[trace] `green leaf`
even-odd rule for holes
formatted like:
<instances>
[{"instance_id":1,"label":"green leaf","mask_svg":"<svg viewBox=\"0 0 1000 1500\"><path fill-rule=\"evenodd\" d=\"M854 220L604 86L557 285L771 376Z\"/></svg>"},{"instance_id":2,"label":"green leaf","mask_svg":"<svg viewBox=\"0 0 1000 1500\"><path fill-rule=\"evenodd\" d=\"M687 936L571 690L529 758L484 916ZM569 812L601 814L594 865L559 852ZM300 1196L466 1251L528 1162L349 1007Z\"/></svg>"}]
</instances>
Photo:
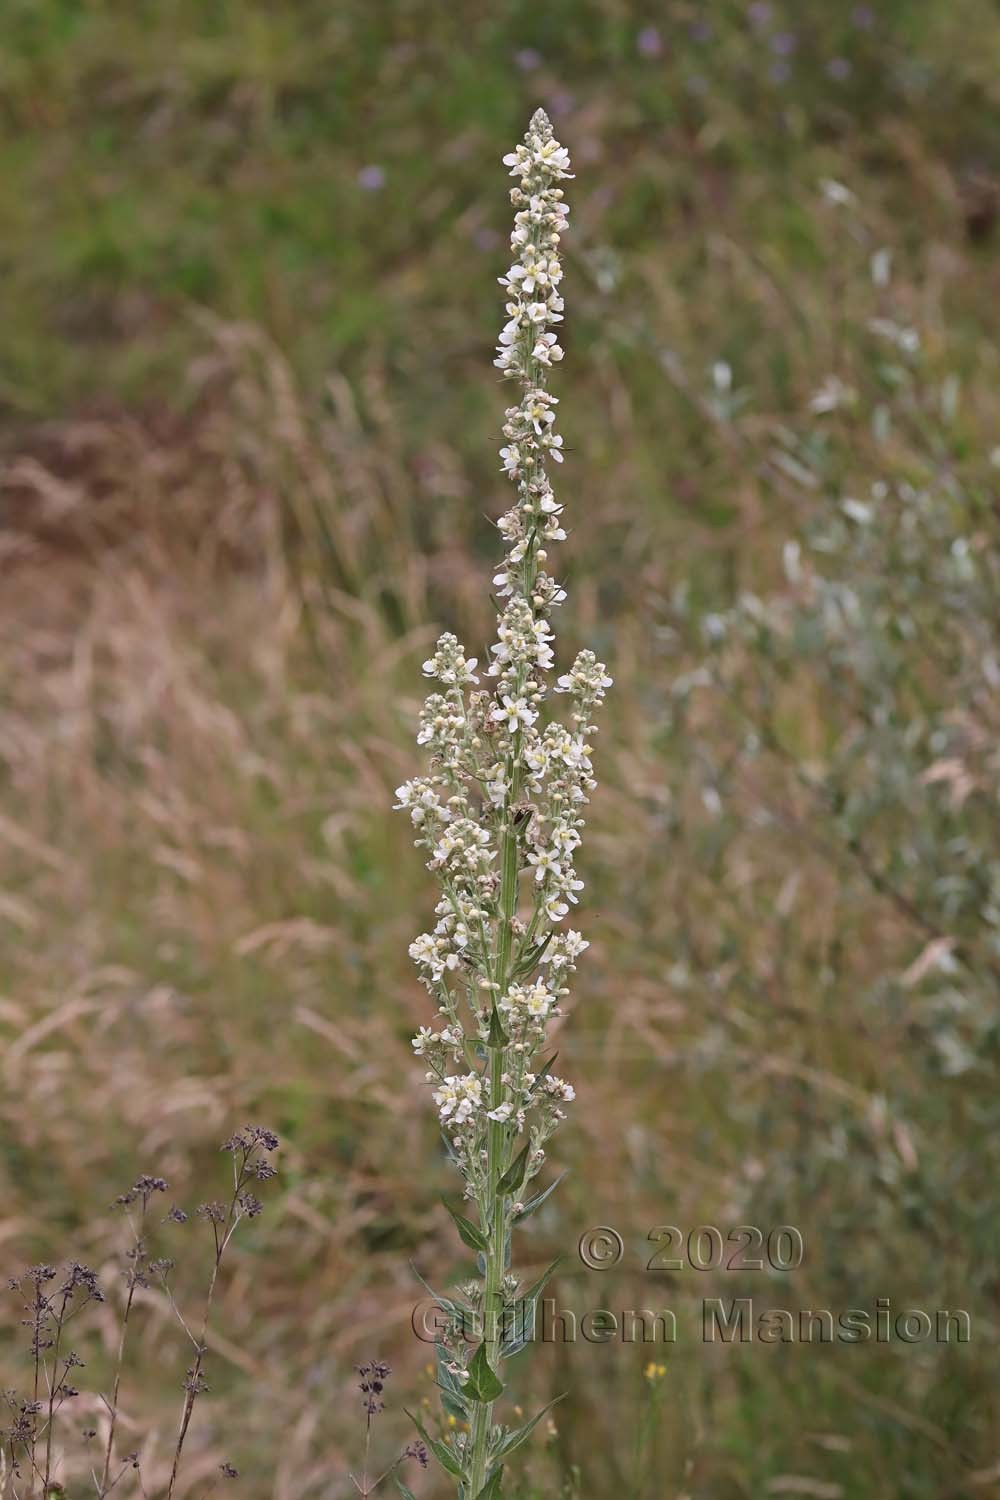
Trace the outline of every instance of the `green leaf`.
<instances>
[{"instance_id":1,"label":"green leaf","mask_svg":"<svg viewBox=\"0 0 1000 1500\"><path fill-rule=\"evenodd\" d=\"M457 1459L456 1455L443 1443L432 1438L428 1433L420 1420L412 1413L404 1407L404 1412L414 1424L423 1440L445 1470L456 1477L463 1478L463 1470Z\"/></svg>"},{"instance_id":2,"label":"green leaf","mask_svg":"<svg viewBox=\"0 0 1000 1500\"><path fill-rule=\"evenodd\" d=\"M439 1344L435 1347L437 1351L437 1385L441 1393L442 1404L447 1414L453 1416L458 1421L465 1421L469 1413L469 1408L461 1381L446 1367L452 1358L443 1345Z\"/></svg>"},{"instance_id":3,"label":"green leaf","mask_svg":"<svg viewBox=\"0 0 1000 1500\"><path fill-rule=\"evenodd\" d=\"M491 1048L503 1048L509 1043L509 1037L503 1028L495 1001L494 1000L491 1016L488 1043Z\"/></svg>"},{"instance_id":4,"label":"green leaf","mask_svg":"<svg viewBox=\"0 0 1000 1500\"><path fill-rule=\"evenodd\" d=\"M517 1300L536 1302L541 1292L561 1262L564 1257L560 1256L554 1260L523 1295Z\"/></svg>"},{"instance_id":5,"label":"green leaf","mask_svg":"<svg viewBox=\"0 0 1000 1500\"><path fill-rule=\"evenodd\" d=\"M505 1457L523 1444L541 1419L560 1401L564 1398L565 1392L545 1406L527 1423L519 1429L507 1434L497 1451L496 1457Z\"/></svg>"},{"instance_id":6,"label":"green leaf","mask_svg":"<svg viewBox=\"0 0 1000 1500\"><path fill-rule=\"evenodd\" d=\"M472 1392L477 1400L483 1402L492 1402L502 1394L504 1387L502 1382L488 1364L485 1341L479 1345L468 1369L469 1378L466 1389Z\"/></svg>"},{"instance_id":7,"label":"green leaf","mask_svg":"<svg viewBox=\"0 0 1000 1500\"><path fill-rule=\"evenodd\" d=\"M526 1203L521 1211L514 1216L513 1223L519 1223L540 1207L553 1192L566 1175L565 1170L545 1189Z\"/></svg>"},{"instance_id":8,"label":"green leaf","mask_svg":"<svg viewBox=\"0 0 1000 1500\"><path fill-rule=\"evenodd\" d=\"M394 1472L393 1476L397 1489L404 1498L404 1500L417 1500L413 1493L405 1483Z\"/></svg>"},{"instance_id":9,"label":"green leaf","mask_svg":"<svg viewBox=\"0 0 1000 1500\"><path fill-rule=\"evenodd\" d=\"M545 939L533 946L518 962L511 976L515 980L522 978L537 967L553 935L551 931Z\"/></svg>"},{"instance_id":10,"label":"green leaf","mask_svg":"<svg viewBox=\"0 0 1000 1500\"><path fill-rule=\"evenodd\" d=\"M485 1234L475 1225L471 1221L459 1214L442 1198L443 1203L455 1224L461 1239L469 1248L485 1253L489 1250L489 1241Z\"/></svg>"},{"instance_id":11,"label":"green leaf","mask_svg":"<svg viewBox=\"0 0 1000 1500\"><path fill-rule=\"evenodd\" d=\"M515 1326L513 1334L502 1346L501 1352L502 1358L508 1358L520 1352L533 1337L534 1331L535 1313L539 1297L561 1261L562 1257L557 1257L524 1294L509 1304L509 1308L515 1312Z\"/></svg>"},{"instance_id":12,"label":"green leaf","mask_svg":"<svg viewBox=\"0 0 1000 1500\"><path fill-rule=\"evenodd\" d=\"M497 1193L503 1195L512 1195L517 1192L524 1180L530 1146L530 1141L523 1148L497 1183Z\"/></svg>"},{"instance_id":13,"label":"green leaf","mask_svg":"<svg viewBox=\"0 0 1000 1500\"><path fill-rule=\"evenodd\" d=\"M446 1159L450 1162L457 1165L460 1159L453 1143L446 1133L442 1129L441 1137L444 1147Z\"/></svg>"},{"instance_id":14,"label":"green leaf","mask_svg":"<svg viewBox=\"0 0 1000 1500\"><path fill-rule=\"evenodd\" d=\"M437 1293L423 1277L411 1260L410 1268L431 1299L447 1314L463 1321L472 1317L472 1308L463 1301L449 1298Z\"/></svg>"},{"instance_id":15,"label":"green leaf","mask_svg":"<svg viewBox=\"0 0 1000 1500\"><path fill-rule=\"evenodd\" d=\"M500 1500L503 1468L501 1467L495 1470L483 1488L478 1493L474 1500Z\"/></svg>"}]
</instances>

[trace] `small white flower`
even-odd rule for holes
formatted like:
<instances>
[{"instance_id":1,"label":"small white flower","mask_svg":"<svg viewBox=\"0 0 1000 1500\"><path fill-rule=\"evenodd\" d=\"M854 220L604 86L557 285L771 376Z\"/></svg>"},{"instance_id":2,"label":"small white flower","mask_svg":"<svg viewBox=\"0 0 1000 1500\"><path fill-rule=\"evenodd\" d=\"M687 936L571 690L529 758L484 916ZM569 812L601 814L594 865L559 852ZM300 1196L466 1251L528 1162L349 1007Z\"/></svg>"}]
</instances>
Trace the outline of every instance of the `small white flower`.
<instances>
[{"instance_id":1,"label":"small white flower","mask_svg":"<svg viewBox=\"0 0 1000 1500\"><path fill-rule=\"evenodd\" d=\"M481 1103L482 1093L482 1082L477 1074L471 1073L464 1077L448 1076L440 1087L433 1094L434 1102L437 1104L442 1121L451 1120L456 1124L465 1124Z\"/></svg>"},{"instance_id":2,"label":"small white flower","mask_svg":"<svg viewBox=\"0 0 1000 1500\"><path fill-rule=\"evenodd\" d=\"M543 776L549 764L549 756L545 748L540 742L537 741L528 745L523 752L523 760L528 769L538 776Z\"/></svg>"},{"instance_id":3,"label":"small white flower","mask_svg":"<svg viewBox=\"0 0 1000 1500\"><path fill-rule=\"evenodd\" d=\"M421 935L409 945L409 954L412 959L419 964L430 964L436 959L437 953L436 941L432 935L426 933Z\"/></svg>"},{"instance_id":4,"label":"small white flower","mask_svg":"<svg viewBox=\"0 0 1000 1500\"><path fill-rule=\"evenodd\" d=\"M584 888L585 883L574 876L573 870L567 870L556 875L557 887L560 893L568 898L571 903L578 904L578 899L575 893Z\"/></svg>"},{"instance_id":5,"label":"small white flower","mask_svg":"<svg viewBox=\"0 0 1000 1500\"><path fill-rule=\"evenodd\" d=\"M508 783L500 767L495 775L487 779L484 785L484 790L489 801L494 807L501 807L507 794L508 788Z\"/></svg>"},{"instance_id":6,"label":"small white flower","mask_svg":"<svg viewBox=\"0 0 1000 1500\"><path fill-rule=\"evenodd\" d=\"M524 998L524 1007L528 1015L533 1019L543 1019L548 1015L554 1003L553 997L540 980L526 992Z\"/></svg>"},{"instance_id":7,"label":"small white flower","mask_svg":"<svg viewBox=\"0 0 1000 1500\"><path fill-rule=\"evenodd\" d=\"M544 365L549 365L554 361L562 360L564 352L559 345L555 334L545 333L537 340L532 350L532 357Z\"/></svg>"},{"instance_id":8,"label":"small white flower","mask_svg":"<svg viewBox=\"0 0 1000 1500\"><path fill-rule=\"evenodd\" d=\"M581 843L580 835L576 829L560 823L553 828L551 836L553 847L560 853L571 854Z\"/></svg>"},{"instance_id":9,"label":"small white flower","mask_svg":"<svg viewBox=\"0 0 1000 1500\"><path fill-rule=\"evenodd\" d=\"M544 1088L549 1095L559 1098L566 1102L572 1102L576 1097L574 1087L563 1080L550 1074L544 1080Z\"/></svg>"},{"instance_id":10,"label":"small white flower","mask_svg":"<svg viewBox=\"0 0 1000 1500\"><path fill-rule=\"evenodd\" d=\"M558 876L562 874L562 868L558 858L558 851L548 849L544 849L536 853L528 854L528 862L535 867L535 878L537 882L542 882L550 873Z\"/></svg>"},{"instance_id":11,"label":"small white flower","mask_svg":"<svg viewBox=\"0 0 1000 1500\"><path fill-rule=\"evenodd\" d=\"M503 695L501 704L492 709L492 718L499 723L507 725L512 731L522 726L529 727L535 723L538 715L523 697L514 698L509 695Z\"/></svg>"}]
</instances>

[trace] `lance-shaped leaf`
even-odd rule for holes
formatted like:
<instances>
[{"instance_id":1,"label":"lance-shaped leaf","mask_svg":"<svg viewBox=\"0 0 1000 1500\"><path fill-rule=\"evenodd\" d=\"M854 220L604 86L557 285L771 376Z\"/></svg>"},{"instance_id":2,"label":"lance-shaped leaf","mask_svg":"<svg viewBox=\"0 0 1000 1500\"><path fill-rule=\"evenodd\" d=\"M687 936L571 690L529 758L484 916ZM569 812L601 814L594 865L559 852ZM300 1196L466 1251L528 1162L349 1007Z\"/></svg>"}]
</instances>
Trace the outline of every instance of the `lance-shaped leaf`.
<instances>
[{"instance_id":1,"label":"lance-shaped leaf","mask_svg":"<svg viewBox=\"0 0 1000 1500\"><path fill-rule=\"evenodd\" d=\"M545 1406L531 1419L520 1428L508 1433L497 1450L495 1457L499 1458L507 1456L523 1444L542 1418L560 1401L564 1398L565 1392Z\"/></svg>"},{"instance_id":2,"label":"lance-shaped leaf","mask_svg":"<svg viewBox=\"0 0 1000 1500\"><path fill-rule=\"evenodd\" d=\"M414 1424L420 1436L445 1470L454 1476L460 1478L464 1477L462 1468L455 1454L443 1443L432 1438L426 1430L419 1418L404 1407L404 1412Z\"/></svg>"},{"instance_id":3,"label":"lance-shaped leaf","mask_svg":"<svg viewBox=\"0 0 1000 1500\"><path fill-rule=\"evenodd\" d=\"M495 1001L491 1013L488 1042L489 1047L498 1049L507 1046L509 1038L503 1027Z\"/></svg>"},{"instance_id":4,"label":"lance-shaped leaf","mask_svg":"<svg viewBox=\"0 0 1000 1500\"><path fill-rule=\"evenodd\" d=\"M468 1368L468 1379L465 1389L477 1400L483 1402L492 1402L502 1394L504 1387L502 1382L489 1365L486 1350L486 1343L481 1342Z\"/></svg>"},{"instance_id":5,"label":"lance-shaped leaf","mask_svg":"<svg viewBox=\"0 0 1000 1500\"><path fill-rule=\"evenodd\" d=\"M452 1141L446 1133L442 1129L441 1138L444 1146L445 1156L448 1161L453 1164L459 1165L460 1159Z\"/></svg>"},{"instance_id":6,"label":"lance-shaped leaf","mask_svg":"<svg viewBox=\"0 0 1000 1500\"><path fill-rule=\"evenodd\" d=\"M437 1293L423 1277L411 1260L410 1268L431 1299L450 1317L455 1319L460 1327L464 1329L472 1324L473 1314L471 1307L465 1302L460 1299L450 1298Z\"/></svg>"},{"instance_id":7,"label":"lance-shaped leaf","mask_svg":"<svg viewBox=\"0 0 1000 1500\"><path fill-rule=\"evenodd\" d=\"M515 967L511 979L516 980L522 978L538 966L542 956L548 946L553 934L550 932L545 939L535 945L520 959Z\"/></svg>"},{"instance_id":8,"label":"lance-shaped leaf","mask_svg":"<svg viewBox=\"0 0 1000 1500\"><path fill-rule=\"evenodd\" d=\"M485 1253L489 1248L489 1241L484 1232L466 1218L458 1213L442 1198L443 1203L455 1224L461 1239L469 1248Z\"/></svg>"},{"instance_id":9,"label":"lance-shaped leaf","mask_svg":"<svg viewBox=\"0 0 1000 1500\"><path fill-rule=\"evenodd\" d=\"M413 1493L405 1483L394 1472L393 1476L398 1492L403 1496L403 1500L417 1500Z\"/></svg>"},{"instance_id":10,"label":"lance-shaped leaf","mask_svg":"<svg viewBox=\"0 0 1000 1500\"><path fill-rule=\"evenodd\" d=\"M501 1357L508 1358L520 1352L533 1339L537 1304L542 1292L561 1261L562 1257L557 1257L523 1295L515 1300L504 1313L506 1338L501 1349ZM509 1329L506 1319L513 1314L513 1327Z\"/></svg>"},{"instance_id":11,"label":"lance-shaped leaf","mask_svg":"<svg viewBox=\"0 0 1000 1500\"><path fill-rule=\"evenodd\" d=\"M497 1195L515 1195L524 1180L530 1146L530 1142L525 1145L497 1183Z\"/></svg>"},{"instance_id":12,"label":"lance-shaped leaf","mask_svg":"<svg viewBox=\"0 0 1000 1500\"><path fill-rule=\"evenodd\" d=\"M469 1406L464 1393L464 1388L457 1376L446 1367L451 1361L451 1356L442 1344L438 1344L436 1348L437 1352L437 1385L441 1393L441 1400L446 1413L460 1422L468 1420Z\"/></svg>"},{"instance_id":13,"label":"lance-shaped leaf","mask_svg":"<svg viewBox=\"0 0 1000 1500\"><path fill-rule=\"evenodd\" d=\"M484 1487L480 1491L474 1500L500 1500L503 1468L501 1467L494 1471Z\"/></svg>"},{"instance_id":14,"label":"lance-shaped leaf","mask_svg":"<svg viewBox=\"0 0 1000 1500\"><path fill-rule=\"evenodd\" d=\"M518 1223L522 1221L541 1206L554 1191L567 1174L565 1171L559 1174L547 1188L525 1203L523 1207L514 1217L513 1222Z\"/></svg>"}]
</instances>

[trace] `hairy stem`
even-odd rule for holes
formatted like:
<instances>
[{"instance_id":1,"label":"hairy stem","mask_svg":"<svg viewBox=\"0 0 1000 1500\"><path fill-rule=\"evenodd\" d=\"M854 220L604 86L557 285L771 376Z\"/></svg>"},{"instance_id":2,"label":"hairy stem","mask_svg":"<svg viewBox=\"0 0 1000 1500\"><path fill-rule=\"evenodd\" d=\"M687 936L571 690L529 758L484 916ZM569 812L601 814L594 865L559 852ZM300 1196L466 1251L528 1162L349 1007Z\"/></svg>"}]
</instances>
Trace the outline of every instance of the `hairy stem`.
<instances>
[{"instance_id":1,"label":"hairy stem","mask_svg":"<svg viewBox=\"0 0 1000 1500\"><path fill-rule=\"evenodd\" d=\"M507 1129L503 1123L491 1120L488 1139L488 1194L483 1228L489 1236L483 1302L483 1333L490 1367L497 1372L499 1366L500 1326L505 1239L505 1201L497 1185L506 1168ZM508 792L505 810L506 822L502 852L501 899L495 972L500 995L508 984L518 890L518 837L514 819L514 809L520 789L518 746L516 741L508 771ZM474 1499L485 1484L488 1440L492 1417L493 1402L477 1402L471 1430L472 1458L470 1473L470 1500ZM490 1106L495 1109L501 1102L503 1094L502 1078L507 1066L507 1049L498 1047L491 1050L490 1087Z\"/></svg>"}]
</instances>

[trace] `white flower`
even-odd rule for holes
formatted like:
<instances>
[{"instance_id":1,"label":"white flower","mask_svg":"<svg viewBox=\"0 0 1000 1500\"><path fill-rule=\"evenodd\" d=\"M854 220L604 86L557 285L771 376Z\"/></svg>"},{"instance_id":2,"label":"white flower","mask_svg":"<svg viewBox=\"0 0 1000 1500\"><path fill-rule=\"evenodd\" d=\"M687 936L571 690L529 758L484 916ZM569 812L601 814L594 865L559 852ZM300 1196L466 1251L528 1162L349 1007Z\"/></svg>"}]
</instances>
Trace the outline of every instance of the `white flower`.
<instances>
[{"instance_id":1,"label":"white flower","mask_svg":"<svg viewBox=\"0 0 1000 1500\"><path fill-rule=\"evenodd\" d=\"M523 752L523 760L528 769L538 777L544 776L549 763L549 756L541 742L536 740L526 746Z\"/></svg>"},{"instance_id":2,"label":"white flower","mask_svg":"<svg viewBox=\"0 0 1000 1500\"><path fill-rule=\"evenodd\" d=\"M537 882L543 881L548 874L561 875L562 869L557 856L559 851L544 849L536 853L528 854L528 862L535 867L535 878Z\"/></svg>"},{"instance_id":3,"label":"white flower","mask_svg":"<svg viewBox=\"0 0 1000 1500\"><path fill-rule=\"evenodd\" d=\"M531 708L524 697L514 698L509 695L503 695L501 704L493 708L491 716L494 720L508 726L512 731L522 726L529 727L534 724L538 716L537 712Z\"/></svg>"},{"instance_id":4,"label":"white flower","mask_svg":"<svg viewBox=\"0 0 1000 1500\"><path fill-rule=\"evenodd\" d=\"M576 1098L575 1091L572 1085L557 1077L550 1075L543 1080L543 1086L549 1095L570 1102Z\"/></svg>"},{"instance_id":5,"label":"white flower","mask_svg":"<svg viewBox=\"0 0 1000 1500\"><path fill-rule=\"evenodd\" d=\"M505 798L507 793L509 784L504 774L502 766L497 766L490 777L484 782L484 790L488 800L495 807L502 807Z\"/></svg>"},{"instance_id":6,"label":"white flower","mask_svg":"<svg viewBox=\"0 0 1000 1500\"><path fill-rule=\"evenodd\" d=\"M532 350L532 357L543 364L548 365L563 358L564 352L557 342L556 334L546 333L537 340Z\"/></svg>"},{"instance_id":7,"label":"white flower","mask_svg":"<svg viewBox=\"0 0 1000 1500\"><path fill-rule=\"evenodd\" d=\"M603 702L604 690L613 685L613 679L609 676L603 663L597 660L593 652L585 650L579 653L570 672L559 677L556 687L556 691L576 693L587 702Z\"/></svg>"},{"instance_id":8,"label":"white flower","mask_svg":"<svg viewBox=\"0 0 1000 1500\"><path fill-rule=\"evenodd\" d=\"M535 150L534 156L535 162L546 167L561 178L569 176L570 157L567 150L554 140L548 140Z\"/></svg>"},{"instance_id":9,"label":"white flower","mask_svg":"<svg viewBox=\"0 0 1000 1500\"><path fill-rule=\"evenodd\" d=\"M555 876L557 887L560 893L568 898L571 903L578 904L578 899L575 892L584 889L584 882L576 877L572 870L558 872Z\"/></svg>"},{"instance_id":10,"label":"white flower","mask_svg":"<svg viewBox=\"0 0 1000 1500\"><path fill-rule=\"evenodd\" d=\"M426 933L421 935L409 945L409 955L416 963L426 965L434 962L437 957L437 947L435 938L430 934Z\"/></svg>"},{"instance_id":11,"label":"white flower","mask_svg":"<svg viewBox=\"0 0 1000 1500\"><path fill-rule=\"evenodd\" d=\"M507 992L498 1002L498 1008L503 1012L510 1012L517 1009L520 1005L523 997L523 988L517 984L512 984Z\"/></svg>"},{"instance_id":12,"label":"white flower","mask_svg":"<svg viewBox=\"0 0 1000 1500\"><path fill-rule=\"evenodd\" d=\"M471 1073L463 1077L457 1076L448 1076L440 1088L434 1091L433 1098L438 1107L441 1120L460 1125L466 1123L480 1105L482 1097L482 1082L477 1074Z\"/></svg>"},{"instance_id":13,"label":"white flower","mask_svg":"<svg viewBox=\"0 0 1000 1500\"><path fill-rule=\"evenodd\" d=\"M554 1003L554 998L540 980L526 992L524 999L524 1006L527 1013L532 1019L543 1019L548 1015Z\"/></svg>"},{"instance_id":14,"label":"white flower","mask_svg":"<svg viewBox=\"0 0 1000 1500\"><path fill-rule=\"evenodd\" d=\"M479 680L473 673L477 663L477 658L466 659L462 647L454 635L447 633L439 638L435 655L423 663L423 671L426 676L438 679L448 685L475 683Z\"/></svg>"},{"instance_id":15,"label":"white flower","mask_svg":"<svg viewBox=\"0 0 1000 1500\"><path fill-rule=\"evenodd\" d=\"M513 1111L513 1105L506 1101L494 1109L487 1111L487 1118L502 1123L508 1120Z\"/></svg>"},{"instance_id":16,"label":"white flower","mask_svg":"<svg viewBox=\"0 0 1000 1500\"><path fill-rule=\"evenodd\" d=\"M577 830L560 822L553 828L551 836L553 847L561 853L571 854L573 850L580 845L581 839Z\"/></svg>"}]
</instances>

